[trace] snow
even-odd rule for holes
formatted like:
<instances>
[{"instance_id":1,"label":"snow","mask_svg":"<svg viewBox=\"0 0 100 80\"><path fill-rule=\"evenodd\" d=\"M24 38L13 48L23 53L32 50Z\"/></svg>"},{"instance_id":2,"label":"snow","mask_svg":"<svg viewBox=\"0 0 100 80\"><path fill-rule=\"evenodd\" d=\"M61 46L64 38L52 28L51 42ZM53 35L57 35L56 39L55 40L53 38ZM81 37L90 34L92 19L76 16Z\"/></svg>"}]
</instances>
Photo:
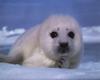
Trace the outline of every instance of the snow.
<instances>
[{"instance_id":1,"label":"snow","mask_svg":"<svg viewBox=\"0 0 100 80\"><path fill-rule=\"evenodd\" d=\"M90 27L83 27L82 30L84 42L89 43L100 42L100 26L92 26Z\"/></svg>"},{"instance_id":2,"label":"snow","mask_svg":"<svg viewBox=\"0 0 100 80\"><path fill-rule=\"evenodd\" d=\"M0 80L33 80L33 79L37 80L44 79L42 80L47 79L45 80L50 79L48 80L56 79L63 80L61 79L68 80L86 80L91 79L89 80L93 79L92 80L100 79L100 62L88 62L86 63L81 63L79 67L80 68L74 69L68 69L52 68L31 68L18 65L9 64L5 63L0 63Z\"/></svg>"},{"instance_id":3,"label":"snow","mask_svg":"<svg viewBox=\"0 0 100 80\"><path fill-rule=\"evenodd\" d=\"M3 30L0 30L0 45L9 45L13 44L20 35L25 32L25 29L24 28L16 29L8 31L7 28L7 26L5 26L1 29Z\"/></svg>"}]
</instances>

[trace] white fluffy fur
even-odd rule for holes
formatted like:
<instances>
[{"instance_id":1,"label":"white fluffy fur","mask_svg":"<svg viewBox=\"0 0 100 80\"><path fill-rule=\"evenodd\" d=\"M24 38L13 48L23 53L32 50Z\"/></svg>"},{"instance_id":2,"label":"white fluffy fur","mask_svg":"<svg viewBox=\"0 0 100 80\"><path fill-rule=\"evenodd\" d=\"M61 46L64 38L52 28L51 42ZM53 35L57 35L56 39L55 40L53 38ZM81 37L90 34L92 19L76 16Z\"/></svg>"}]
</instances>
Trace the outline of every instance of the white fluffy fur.
<instances>
[{"instance_id":1,"label":"white fluffy fur","mask_svg":"<svg viewBox=\"0 0 100 80\"><path fill-rule=\"evenodd\" d=\"M7 58L8 62L12 62L16 63L16 61L21 61L17 59L19 59L23 57L22 65L33 67L55 67L60 63L56 63L58 62L56 61L60 59L60 57L64 57L65 59L64 63L63 63L62 67L67 68L76 68L80 61L80 55L82 51L83 44L82 41L82 37L79 25L77 21L73 18L69 16L57 15L53 15L49 17L41 24L35 27L31 28L24 33L16 42L12 48ZM61 54L56 52L56 49L59 44L59 42L68 42L70 46L71 50L70 52L65 54ZM50 33L53 31L57 31L59 35L58 38L53 39L50 37ZM73 40L68 37L67 34L69 31L73 31L75 34L75 38Z\"/></svg>"}]
</instances>

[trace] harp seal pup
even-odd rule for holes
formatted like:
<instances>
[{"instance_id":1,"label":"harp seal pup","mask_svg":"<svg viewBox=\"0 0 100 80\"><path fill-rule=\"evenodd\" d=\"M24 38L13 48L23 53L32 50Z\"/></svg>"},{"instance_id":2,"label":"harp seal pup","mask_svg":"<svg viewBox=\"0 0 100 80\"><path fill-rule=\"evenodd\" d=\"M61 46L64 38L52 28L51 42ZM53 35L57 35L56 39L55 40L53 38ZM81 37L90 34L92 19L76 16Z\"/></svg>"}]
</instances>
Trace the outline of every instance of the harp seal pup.
<instances>
[{"instance_id":1,"label":"harp seal pup","mask_svg":"<svg viewBox=\"0 0 100 80\"><path fill-rule=\"evenodd\" d=\"M16 42L12 47L8 55L7 56L1 55L0 58L2 61L10 63L19 64L26 66L33 67L52 67L69 68L76 68L78 65L80 61L82 50L83 52L83 45L82 36L79 24L78 23L74 18L70 16L60 15L52 15L48 17L44 22L40 24L35 27L33 27L28 30L18 38Z\"/></svg>"}]
</instances>

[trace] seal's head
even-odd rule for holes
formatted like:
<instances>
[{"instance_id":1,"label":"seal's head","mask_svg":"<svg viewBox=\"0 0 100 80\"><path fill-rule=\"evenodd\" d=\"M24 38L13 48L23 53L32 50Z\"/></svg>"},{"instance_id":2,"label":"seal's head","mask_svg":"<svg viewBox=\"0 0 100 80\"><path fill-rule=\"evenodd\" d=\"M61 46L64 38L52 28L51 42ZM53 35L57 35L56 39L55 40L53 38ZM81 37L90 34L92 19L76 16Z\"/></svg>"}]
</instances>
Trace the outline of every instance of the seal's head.
<instances>
[{"instance_id":1,"label":"seal's head","mask_svg":"<svg viewBox=\"0 0 100 80\"><path fill-rule=\"evenodd\" d=\"M80 35L81 37L79 26L76 20L71 17L67 16L63 16L59 15L61 16L55 15L57 16L50 16L42 25L40 32L40 46L43 50L46 56L53 59L57 59L61 57L62 56L66 56L70 55L71 56L77 53L78 50L80 50L81 43L81 39Z\"/></svg>"}]
</instances>

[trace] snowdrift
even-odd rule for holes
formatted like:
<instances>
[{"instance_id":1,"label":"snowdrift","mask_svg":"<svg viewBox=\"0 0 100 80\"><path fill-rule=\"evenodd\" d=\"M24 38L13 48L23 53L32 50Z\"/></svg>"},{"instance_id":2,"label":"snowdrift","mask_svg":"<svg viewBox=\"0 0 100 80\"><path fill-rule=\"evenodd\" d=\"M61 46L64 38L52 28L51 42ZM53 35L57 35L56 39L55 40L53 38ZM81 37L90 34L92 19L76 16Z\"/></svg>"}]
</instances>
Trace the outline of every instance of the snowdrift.
<instances>
[{"instance_id":1,"label":"snowdrift","mask_svg":"<svg viewBox=\"0 0 100 80\"><path fill-rule=\"evenodd\" d=\"M78 67L80 68L74 69L68 69L52 68L30 68L18 65L9 64L5 63L0 63L0 80L34 80L32 79L37 80L41 80L39 79L45 80L43 79L48 80L48 79L50 80L55 79L64 80L62 79L67 80L90 80L88 79L93 80L97 80L97 79L99 80L100 78L100 62L86 62L88 63L83 63Z\"/></svg>"}]
</instances>

